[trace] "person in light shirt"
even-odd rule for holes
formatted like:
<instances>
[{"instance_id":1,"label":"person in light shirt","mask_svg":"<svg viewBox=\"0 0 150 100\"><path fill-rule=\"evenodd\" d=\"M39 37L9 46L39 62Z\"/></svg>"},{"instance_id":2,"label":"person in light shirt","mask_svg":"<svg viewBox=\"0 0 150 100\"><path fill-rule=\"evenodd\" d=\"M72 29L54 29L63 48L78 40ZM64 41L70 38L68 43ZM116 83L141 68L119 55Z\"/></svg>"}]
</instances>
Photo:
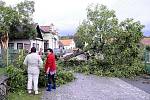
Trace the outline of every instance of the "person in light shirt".
<instances>
[{"instance_id":1,"label":"person in light shirt","mask_svg":"<svg viewBox=\"0 0 150 100\"><path fill-rule=\"evenodd\" d=\"M34 47L31 48L31 53L26 56L24 62L22 63L26 65L27 67L28 65L27 73L28 71L28 80L27 87L29 95L31 92L32 94L32 89L33 89L35 94L39 94L38 89L38 82L40 70L40 66L42 66L43 62L40 56L40 54L39 56L36 52L36 48Z\"/></svg>"}]
</instances>

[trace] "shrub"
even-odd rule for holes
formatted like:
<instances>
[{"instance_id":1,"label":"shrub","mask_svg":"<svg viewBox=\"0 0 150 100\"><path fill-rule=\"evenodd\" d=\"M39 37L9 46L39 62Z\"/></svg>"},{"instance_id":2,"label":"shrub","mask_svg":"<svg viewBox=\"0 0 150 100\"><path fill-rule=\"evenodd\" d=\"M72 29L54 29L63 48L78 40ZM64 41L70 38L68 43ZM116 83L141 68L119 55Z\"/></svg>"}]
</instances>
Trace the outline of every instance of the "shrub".
<instances>
[{"instance_id":1,"label":"shrub","mask_svg":"<svg viewBox=\"0 0 150 100\"><path fill-rule=\"evenodd\" d=\"M145 73L144 66L143 62L142 64L139 56L138 58L134 59L131 65L127 64L116 64L112 65L108 62L99 60L93 58L88 60L87 62L78 63L78 64L76 63L77 61L74 62L73 60L64 62L62 61L58 61L58 65L61 66L63 66L63 68L69 70L67 69L71 70L75 71L75 72L87 74L92 74L100 76L117 77L122 77L131 78L139 75Z\"/></svg>"},{"instance_id":2,"label":"shrub","mask_svg":"<svg viewBox=\"0 0 150 100\"><path fill-rule=\"evenodd\" d=\"M8 84L11 88L10 89L11 92L17 91L15 92L22 90L24 90L26 88L27 80L27 76L24 71L20 68L18 68L12 65L11 65L7 67L7 74L9 78L8 83Z\"/></svg>"},{"instance_id":3,"label":"shrub","mask_svg":"<svg viewBox=\"0 0 150 100\"><path fill-rule=\"evenodd\" d=\"M57 72L55 76L56 80L56 84L57 86L68 83L69 82L70 82L76 78L73 76L73 72L64 70L61 66L57 66ZM39 84L40 87L44 87L47 86L47 77L43 69L40 70Z\"/></svg>"}]
</instances>

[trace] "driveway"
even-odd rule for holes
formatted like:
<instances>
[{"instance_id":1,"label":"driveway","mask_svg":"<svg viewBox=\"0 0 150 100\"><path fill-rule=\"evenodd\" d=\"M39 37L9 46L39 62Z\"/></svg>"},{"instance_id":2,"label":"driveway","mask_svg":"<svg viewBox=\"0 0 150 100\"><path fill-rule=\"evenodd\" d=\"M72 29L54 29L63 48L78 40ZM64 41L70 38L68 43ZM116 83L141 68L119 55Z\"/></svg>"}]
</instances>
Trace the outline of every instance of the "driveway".
<instances>
[{"instance_id":1,"label":"driveway","mask_svg":"<svg viewBox=\"0 0 150 100\"><path fill-rule=\"evenodd\" d=\"M51 92L44 91L42 98L42 100L150 100L150 94L122 80L118 78L99 77L98 76L90 75L87 76L82 74L81 74L77 74L75 75L77 79L70 83L57 88L56 90L52 90Z\"/></svg>"}]
</instances>

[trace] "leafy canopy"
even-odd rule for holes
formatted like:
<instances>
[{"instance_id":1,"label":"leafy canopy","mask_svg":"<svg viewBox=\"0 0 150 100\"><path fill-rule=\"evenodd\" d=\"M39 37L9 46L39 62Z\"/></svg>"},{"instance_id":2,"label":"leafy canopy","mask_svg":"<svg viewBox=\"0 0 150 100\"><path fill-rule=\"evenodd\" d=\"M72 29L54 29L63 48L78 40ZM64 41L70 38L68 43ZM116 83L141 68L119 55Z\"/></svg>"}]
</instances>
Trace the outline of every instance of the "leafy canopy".
<instances>
[{"instance_id":1,"label":"leafy canopy","mask_svg":"<svg viewBox=\"0 0 150 100\"><path fill-rule=\"evenodd\" d=\"M7 32L9 33L9 38L12 39L18 39L31 38L35 37L35 29L33 24L34 24L33 22L32 15L34 12L34 3L33 1L29 1L25 0L24 2L21 2L14 7L8 6L5 5L5 2L1 1L0 2L0 32L2 36L2 33Z\"/></svg>"}]
</instances>

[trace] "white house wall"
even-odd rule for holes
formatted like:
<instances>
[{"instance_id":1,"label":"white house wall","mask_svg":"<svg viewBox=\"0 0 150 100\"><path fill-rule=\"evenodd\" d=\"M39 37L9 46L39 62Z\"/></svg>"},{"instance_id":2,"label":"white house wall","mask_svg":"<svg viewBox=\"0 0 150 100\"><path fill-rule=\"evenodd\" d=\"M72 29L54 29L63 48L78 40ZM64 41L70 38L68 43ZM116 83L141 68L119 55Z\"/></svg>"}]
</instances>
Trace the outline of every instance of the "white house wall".
<instances>
[{"instance_id":1,"label":"white house wall","mask_svg":"<svg viewBox=\"0 0 150 100\"><path fill-rule=\"evenodd\" d=\"M28 40L14 40L16 41L11 41L8 43L14 43L14 49L17 50L17 43L23 43L23 47L24 49L24 44L29 44L30 46L30 41Z\"/></svg>"},{"instance_id":2,"label":"white house wall","mask_svg":"<svg viewBox=\"0 0 150 100\"><path fill-rule=\"evenodd\" d=\"M75 43L76 42L72 41L71 46L73 48L75 48Z\"/></svg>"},{"instance_id":3,"label":"white house wall","mask_svg":"<svg viewBox=\"0 0 150 100\"><path fill-rule=\"evenodd\" d=\"M64 46L64 49L70 49L70 46Z\"/></svg>"},{"instance_id":4,"label":"white house wall","mask_svg":"<svg viewBox=\"0 0 150 100\"><path fill-rule=\"evenodd\" d=\"M53 35L49 33L42 33L43 37L44 40L48 41L48 48L52 48L53 50L52 45L53 45L52 42L53 42L52 39Z\"/></svg>"},{"instance_id":5,"label":"white house wall","mask_svg":"<svg viewBox=\"0 0 150 100\"><path fill-rule=\"evenodd\" d=\"M58 45L59 41L54 39L55 38L51 38L50 40L49 38L49 47L53 49L55 48L59 48L59 43Z\"/></svg>"},{"instance_id":6,"label":"white house wall","mask_svg":"<svg viewBox=\"0 0 150 100\"><path fill-rule=\"evenodd\" d=\"M49 48L53 48L51 49L55 48L53 47L54 43L53 45L53 39L51 38L49 38Z\"/></svg>"},{"instance_id":7,"label":"white house wall","mask_svg":"<svg viewBox=\"0 0 150 100\"><path fill-rule=\"evenodd\" d=\"M38 40L30 40L31 46L30 48L35 47L37 48L37 51L41 50L40 49L41 47L44 53L44 41ZM36 46L36 45L37 45L38 46Z\"/></svg>"},{"instance_id":8,"label":"white house wall","mask_svg":"<svg viewBox=\"0 0 150 100\"><path fill-rule=\"evenodd\" d=\"M59 39L58 35L54 35L50 33L42 33L43 37L44 40L48 40L48 45L49 43L48 48L53 48L51 49L58 48L59 48ZM56 39L57 40L54 39L55 37ZM56 43L55 44L55 42L56 42Z\"/></svg>"},{"instance_id":9,"label":"white house wall","mask_svg":"<svg viewBox=\"0 0 150 100\"><path fill-rule=\"evenodd\" d=\"M58 35L54 35L54 36L56 39L56 48L59 48L59 36Z\"/></svg>"},{"instance_id":10,"label":"white house wall","mask_svg":"<svg viewBox=\"0 0 150 100\"><path fill-rule=\"evenodd\" d=\"M34 43L36 48L36 44L38 44L38 46L37 53L40 49L41 47L44 51L44 41L38 40L22 40L24 39L20 40L11 41L8 43L14 43L14 49L17 50L17 43L22 43L23 45L23 49L27 49L29 52L30 50L33 46ZM25 45L28 45L28 48L25 47Z\"/></svg>"},{"instance_id":11,"label":"white house wall","mask_svg":"<svg viewBox=\"0 0 150 100\"><path fill-rule=\"evenodd\" d=\"M63 47L66 49L74 49L75 47L75 42L73 40L70 45L66 46Z\"/></svg>"},{"instance_id":12,"label":"white house wall","mask_svg":"<svg viewBox=\"0 0 150 100\"><path fill-rule=\"evenodd\" d=\"M65 49L74 49L75 47L71 45L67 46L64 46Z\"/></svg>"},{"instance_id":13,"label":"white house wall","mask_svg":"<svg viewBox=\"0 0 150 100\"><path fill-rule=\"evenodd\" d=\"M48 39L53 38L53 35L50 33L42 33L44 41L45 40L50 40Z\"/></svg>"}]
</instances>

